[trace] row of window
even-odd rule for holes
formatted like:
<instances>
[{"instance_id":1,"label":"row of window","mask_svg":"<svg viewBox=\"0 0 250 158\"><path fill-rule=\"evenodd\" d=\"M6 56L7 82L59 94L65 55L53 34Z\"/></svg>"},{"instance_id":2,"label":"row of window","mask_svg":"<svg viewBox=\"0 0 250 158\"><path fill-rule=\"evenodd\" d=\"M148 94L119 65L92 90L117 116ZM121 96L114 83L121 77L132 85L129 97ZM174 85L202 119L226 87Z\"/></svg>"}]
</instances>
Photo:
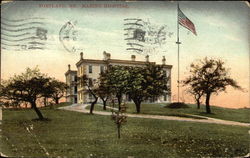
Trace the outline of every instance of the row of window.
<instances>
[{"instance_id":1,"label":"row of window","mask_svg":"<svg viewBox=\"0 0 250 158\"><path fill-rule=\"evenodd\" d=\"M83 92L79 92L78 94L79 100L83 101L84 97L84 96ZM88 99L91 100L93 99L93 95L90 93L88 93Z\"/></svg>"},{"instance_id":2,"label":"row of window","mask_svg":"<svg viewBox=\"0 0 250 158\"><path fill-rule=\"evenodd\" d=\"M79 100L83 100L84 98L83 92L79 92L81 93L78 93ZM88 93L88 99L91 100L93 99L93 95L90 93Z\"/></svg>"},{"instance_id":3,"label":"row of window","mask_svg":"<svg viewBox=\"0 0 250 158\"><path fill-rule=\"evenodd\" d=\"M78 75L79 75L83 74L84 68L82 65L78 70ZM93 66L92 65L88 65L88 73L91 73L89 74L93 73ZM105 67L106 66L102 65L100 67L100 71L102 74L105 70Z\"/></svg>"},{"instance_id":4,"label":"row of window","mask_svg":"<svg viewBox=\"0 0 250 158\"><path fill-rule=\"evenodd\" d=\"M166 94L163 95L163 100L165 101L169 101L170 100L170 96L169 96ZM88 93L88 99L90 100L94 99L93 95L90 93ZM82 100L83 98L84 97L82 92L80 92L79 94L78 92L79 99ZM152 98L147 101L154 102L156 101L156 98ZM132 101L129 95L127 97L128 101Z\"/></svg>"},{"instance_id":5,"label":"row of window","mask_svg":"<svg viewBox=\"0 0 250 158\"><path fill-rule=\"evenodd\" d=\"M93 71L93 66L91 65L89 65L88 68L89 71L87 72L92 73ZM103 73L105 69L103 65L101 65L100 68L100 72ZM167 71L165 70L163 70L163 74L165 75L169 75Z\"/></svg>"},{"instance_id":6,"label":"row of window","mask_svg":"<svg viewBox=\"0 0 250 158\"><path fill-rule=\"evenodd\" d=\"M77 94L77 90L78 92L77 87L78 86L74 86L74 87L67 88L67 94Z\"/></svg>"},{"instance_id":7,"label":"row of window","mask_svg":"<svg viewBox=\"0 0 250 158\"><path fill-rule=\"evenodd\" d=\"M93 66L91 65L88 66L88 71L89 73L93 73ZM103 73L105 69L105 68L102 64L100 67L100 72ZM164 75L170 75L167 73L170 73L165 70L163 70ZM81 68L81 75L83 73L82 66Z\"/></svg>"},{"instance_id":8,"label":"row of window","mask_svg":"<svg viewBox=\"0 0 250 158\"><path fill-rule=\"evenodd\" d=\"M88 65L88 72L89 74L93 73L93 65ZM100 65L100 71L102 74L105 70L105 66L104 65ZM88 82L89 84L89 86L93 86L93 82L91 78L90 78ZM169 72L165 70L163 71L164 75L167 75L168 77L169 73ZM80 74L84 73L83 72L83 66L81 66L80 69ZM84 86L82 82L81 81L79 86L80 88ZM169 82L168 84L170 84Z\"/></svg>"},{"instance_id":9,"label":"row of window","mask_svg":"<svg viewBox=\"0 0 250 158\"><path fill-rule=\"evenodd\" d=\"M94 66L90 65L88 67L88 72L91 73L93 72L93 67ZM101 65L100 68L100 72L103 73L104 71L105 70L103 65Z\"/></svg>"},{"instance_id":10,"label":"row of window","mask_svg":"<svg viewBox=\"0 0 250 158\"><path fill-rule=\"evenodd\" d=\"M92 87L94 82L96 82L96 79L88 78L88 86ZM79 88L82 88L84 86L83 82L80 81Z\"/></svg>"}]
</instances>

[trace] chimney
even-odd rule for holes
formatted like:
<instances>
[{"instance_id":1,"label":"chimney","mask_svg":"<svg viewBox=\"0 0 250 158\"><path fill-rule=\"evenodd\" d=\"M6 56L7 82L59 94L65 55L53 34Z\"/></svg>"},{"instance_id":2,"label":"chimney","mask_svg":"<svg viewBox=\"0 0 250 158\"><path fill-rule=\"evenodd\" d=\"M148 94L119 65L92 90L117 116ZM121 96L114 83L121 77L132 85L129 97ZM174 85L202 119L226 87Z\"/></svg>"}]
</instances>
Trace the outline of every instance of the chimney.
<instances>
[{"instance_id":1,"label":"chimney","mask_svg":"<svg viewBox=\"0 0 250 158\"><path fill-rule=\"evenodd\" d=\"M131 60L134 61L135 61L136 57L135 55L131 55Z\"/></svg>"},{"instance_id":2,"label":"chimney","mask_svg":"<svg viewBox=\"0 0 250 158\"><path fill-rule=\"evenodd\" d=\"M107 53L106 55L108 61L111 57L110 53Z\"/></svg>"},{"instance_id":3,"label":"chimney","mask_svg":"<svg viewBox=\"0 0 250 158\"><path fill-rule=\"evenodd\" d=\"M83 52L81 52L80 55L80 60L83 60Z\"/></svg>"},{"instance_id":4,"label":"chimney","mask_svg":"<svg viewBox=\"0 0 250 158\"><path fill-rule=\"evenodd\" d=\"M111 55L110 54L109 52L108 54L105 50L103 53L104 59L102 60L109 60Z\"/></svg>"},{"instance_id":5,"label":"chimney","mask_svg":"<svg viewBox=\"0 0 250 158\"><path fill-rule=\"evenodd\" d=\"M146 62L149 62L149 55L148 55L144 58L146 58Z\"/></svg>"},{"instance_id":6,"label":"chimney","mask_svg":"<svg viewBox=\"0 0 250 158\"><path fill-rule=\"evenodd\" d=\"M162 61L162 65L165 65L166 63L165 55L164 57L163 55Z\"/></svg>"},{"instance_id":7,"label":"chimney","mask_svg":"<svg viewBox=\"0 0 250 158\"><path fill-rule=\"evenodd\" d=\"M103 53L103 60L106 60L106 56L107 54L105 50Z\"/></svg>"},{"instance_id":8,"label":"chimney","mask_svg":"<svg viewBox=\"0 0 250 158\"><path fill-rule=\"evenodd\" d=\"M70 64L68 64L68 69L70 72Z\"/></svg>"}]
</instances>

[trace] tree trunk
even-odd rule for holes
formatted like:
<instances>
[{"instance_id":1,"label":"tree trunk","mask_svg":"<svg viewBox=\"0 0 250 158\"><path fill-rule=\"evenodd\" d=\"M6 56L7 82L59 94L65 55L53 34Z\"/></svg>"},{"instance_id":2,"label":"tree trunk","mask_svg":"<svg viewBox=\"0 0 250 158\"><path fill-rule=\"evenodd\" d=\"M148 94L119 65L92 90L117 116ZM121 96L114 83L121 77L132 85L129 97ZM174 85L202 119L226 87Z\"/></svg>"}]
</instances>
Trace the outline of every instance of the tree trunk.
<instances>
[{"instance_id":1,"label":"tree trunk","mask_svg":"<svg viewBox=\"0 0 250 158\"><path fill-rule=\"evenodd\" d=\"M106 103L108 101L103 98L101 98L103 102L103 110L106 110Z\"/></svg>"},{"instance_id":2,"label":"tree trunk","mask_svg":"<svg viewBox=\"0 0 250 158\"><path fill-rule=\"evenodd\" d=\"M118 136L119 140L120 138L120 126L122 125L118 124L117 123Z\"/></svg>"},{"instance_id":3,"label":"tree trunk","mask_svg":"<svg viewBox=\"0 0 250 158\"><path fill-rule=\"evenodd\" d=\"M46 108L47 104L47 97L44 97L43 101L44 99L44 105Z\"/></svg>"},{"instance_id":4,"label":"tree trunk","mask_svg":"<svg viewBox=\"0 0 250 158\"><path fill-rule=\"evenodd\" d=\"M200 99L196 99L197 107L197 109L200 109Z\"/></svg>"},{"instance_id":5,"label":"tree trunk","mask_svg":"<svg viewBox=\"0 0 250 158\"><path fill-rule=\"evenodd\" d=\"M59 104L59 98L55 98L55 104Z\"/></svg>"},{"instance_id":6,"label":"tree trunk","mask_svg":"<svg viewBox=\"0 0 250 158\"><path fill-rule=\"evenodd\" d=\"M134 102L136 106L136 112L139 113L140 113L141 103L141 101L136 99L133 99Z\"/></svg>"},{"instance_id":7,"label":"tree trunk","mask_svg":"<svg viewBox=\"0 0 250 158\"><path fill-rule=\"evenodd\" d=\"M119 110L120 112L121 108L122 96L123 95L117 95L118 104Z\"/></svg>"},{"instance_id":8,"label":"tree trunk","mask_svg":"<svg viewBox=\"0 0 250 158\"><path fill-rule=\"evenodd\" d=\"M30 104L33 106L32 107L35 111L38 116L39 120L43 120L44 118L42 114L38 108L37 107L35 102Z\"/></svg>"},{"instance_id":9,"label":"tree trunk","mask_svg":"<svg viewBox=\"0 0 250 158\"><path fill-rule=\"evenodd\" d=\"M95 99L91 104L90 110L90 114L93 114L94 106L97 102L98 98L99 97L95 97Z\"/></svg>"},{"instance_id":10,"label":"tree trunk","mask_svg":"<svg viewBox=\"0 0 250 158\"><path fill-rule=\"evenodd\" d=\"M211 112L209 103L210 99L211 93L207 93L206 96L206 113L210 114Z\"/></svg>"}]
</instances>

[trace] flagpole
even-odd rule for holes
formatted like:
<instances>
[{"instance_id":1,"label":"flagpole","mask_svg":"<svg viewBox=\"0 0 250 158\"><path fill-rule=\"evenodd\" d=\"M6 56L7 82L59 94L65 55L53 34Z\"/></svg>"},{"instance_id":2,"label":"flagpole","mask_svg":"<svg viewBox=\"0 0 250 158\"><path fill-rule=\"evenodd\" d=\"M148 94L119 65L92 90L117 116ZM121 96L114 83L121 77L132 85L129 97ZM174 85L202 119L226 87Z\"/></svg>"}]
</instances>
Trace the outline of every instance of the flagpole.
<instances>
[{"instance_id":1,"label":"flagpole","mask_svg":"<svg viewBox=\"0 0 250 158\"><path fill-rule=\"evenodd\" d=\"M2 82L2 74L1 76L2 72L2 60L1 62L2 58L1 60L2 56L1 49L0 51L0 86Z\"/></svg>"},{"instance_id":2,"label":"flagpole","mask_svg":"<svg viewBox=\"0 0 250 158\"><path fill-rule=\"evenodd\" d=\"M179 59L179 54L181 41L180 43L179 38L179 20L178 16L179 8L179 4L177 1L177 42L176 43L178 47L177 49L178 53L177 51L178 55L177 54L178 67L178 78L177 82L178 92L178 103L179 101L179 89L180 91L179 87L180 89L179 85L180 81L179 80L180 70L179 66L180 68Z\"/></svg>"},{"instance_id":3,"label":"flagpole","mask_svg":"<svg viewBox=\"0 0 250 158\"><path fill-rule=\"evenodd\" d=\"M2 54L0 49L0 86L2 82L2 75L1 77L2 71L2 64L1 60L3 60L1 58Z\"/></svg>"}]
</instances>

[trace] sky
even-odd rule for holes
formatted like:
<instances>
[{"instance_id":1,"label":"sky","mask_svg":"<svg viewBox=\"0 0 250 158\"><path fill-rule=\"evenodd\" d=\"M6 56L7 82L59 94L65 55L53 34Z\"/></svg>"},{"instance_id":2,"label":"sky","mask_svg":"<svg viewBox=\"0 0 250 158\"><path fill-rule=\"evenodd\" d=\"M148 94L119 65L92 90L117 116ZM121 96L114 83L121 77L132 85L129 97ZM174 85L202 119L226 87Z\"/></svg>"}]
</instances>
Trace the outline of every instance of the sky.
<instances>
[{"instance_id":1,"label":"sky","mask_svg":"<svg viewBox=\"0 0 250 158\"><path fill-rule=\"evenodd\" d=\"M103 51L111 53L111 58L129 60L131 55L136 55L136 60L145 60L145 55L149 55L149 60L161 64L162 56L166 56L166 64L173 65L172 72L172 100L176 102L177 96L177 47L176 43L177 37L177 2L158 1L126 2L110 2L66 1L62 2L56 1L40 1L34 2L30 1L20 2L6 3L1 6L1 50L2 78L7 79L15 74L18 74L24 71L26 67L34 67L38 65L41 71L60 80L65 81L64 73L67 71L67 65L70 64L72 69L76 69L75 63L80 59L79 53L83 51L85 59L103 59ZM245 91L239 91L232 88L227 88L227 93L222 92L217 95L213 95L211 99L211 105L234 108L250 107L249 98L249 29L249 8L246 2L230 1L181 1L179 4L181 10L194 24L196 28L197 37L181 25L179 31L180 43L180 80L185 79L189 74L189 67L192 62L205 57L221 59L225 62L225 67L230 68L230 76L237 81L239 85L243 87ZM125 50L129 47L125 38L127 25L124 25L127 18L140 19L144 21L144 28L147 32L151 28L158 31L162 26L165 39L157 43L152 44L144 43L144 51L141 53ZM187 95L184 88L181 88L181 100L187 102L194 102L191 96ZM41 28L42 32L38 39L32 38L37 35L37 28ZM32 42L36 42L37 49L30 48ZM46 39L44 38L43 30L45 30ZM66 34L68 29L69 35Z\"/></svg>"}]
</instances>

